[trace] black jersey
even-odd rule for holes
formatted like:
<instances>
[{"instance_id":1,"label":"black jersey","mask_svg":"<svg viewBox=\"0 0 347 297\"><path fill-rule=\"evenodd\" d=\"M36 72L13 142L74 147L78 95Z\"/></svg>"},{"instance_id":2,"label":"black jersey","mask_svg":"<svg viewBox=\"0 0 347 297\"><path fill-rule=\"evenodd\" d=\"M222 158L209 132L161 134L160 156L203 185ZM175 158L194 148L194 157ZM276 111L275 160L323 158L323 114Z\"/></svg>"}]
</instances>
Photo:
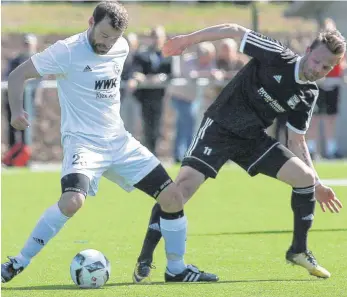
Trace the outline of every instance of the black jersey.
<instances>
[{"instance_id":1,"label":"black jersey","mask_svg":"<svg viewBox=\"0 0 347 297\"><path fill-rule=\"evenodd\" d=\"M248 64L244 66L219 95L215 101L206 112L206 114L227 129L243 137L256 137L266 128L271 125L276 117L286 113L288 120L286 125L297 133L304 134L308 128L312 113L318 94L318 86L312 82L304 82L299 79L299 65L301 57L284 46L280 42L253 31L247 31L240 45L240 51L252 57Z\"/></svg>"}]
</instances>

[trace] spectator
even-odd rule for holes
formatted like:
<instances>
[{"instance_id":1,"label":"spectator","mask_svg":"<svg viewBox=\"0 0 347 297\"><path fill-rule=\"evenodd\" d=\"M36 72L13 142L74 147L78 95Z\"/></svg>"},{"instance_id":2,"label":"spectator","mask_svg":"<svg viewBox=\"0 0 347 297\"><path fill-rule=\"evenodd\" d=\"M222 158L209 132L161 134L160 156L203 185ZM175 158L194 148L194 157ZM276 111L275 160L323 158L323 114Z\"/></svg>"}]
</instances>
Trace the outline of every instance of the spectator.
<instances>
[{"instance_id":1,"label":"spectator","mask_svg":"<svg viewBox=\"0 0 347 297\"><path fill-rule=\"evenodd\" d=\"M178 85L180 86L171 85L169 89L169 94L171 97L173 106L176 112L176 133L174 145L174 159L176 163L181 162L187 149L192 140L198 112L201 107L200 101L196 99L196 84L192 82L184 86ZM217 70L216 65L216 53L214 45L209 42L205 42L198 45L197 54L186 54L181 61L181 71L180 76L187 79L195 79L201 77L222 80L223 78L222 72Z\"/></svg>"},{"instance_id":2,"label":"spectator","mask_svg":"<svg viewBox=\"0 0 347 297\"><path fill-rule=\"evenodd\" d=\"M6 101L6 107L8 123L8 144L9 150L5 154L2 160L3 164L10 166L24 166L28 164L31 154L30 149L26 142L24 129L23 131L18 131L11 126L11 113L9 103L7 99L7 92L5 93ZM37 37L33 34L25 34L23 40L23 50L16 56L12 59L9 60L8 65L7 71L5 75L6 79L7 79L10 73L21 64L24 62L37 52L37 44L38 46ZM36 90L33 90L32 98L34 98Z\"/></svg>"},{"instance_id":3,"label":"spectator","mask_svg":"<svg viewBox=\"0 0 347 297\"><path fill-rule=\"evenodd\" d=\"M232 79L239 70L247 63L249 58L245 55L240 54L238 51L238 46L234 39L230 38L227 38L220 41L217 50L217 55L216 62L217 68L221 70L223 75L223 78L228 81ZM215 93L219 94L223 88L225 84L216 85L214 89Z\"/></svg>"},{"instance_id":4,"label":"spectator","mask_svg":"<svg viewBox=\"0 0 347 297\"><path fill-rule=\"evenodd\" d=\"M238 52L238 46L234 39L225 39L223 40L222 40L218 48L217 64L217 68L222 70L224 73L224 77L229 80L230 79L234 76L236 72L240 70L245 64L243 60L242 61Z\"/></svg>"},{"instance_id":5,"label":"spectator","mask_svg":"<svg viewBox=\"0 0 347 297\"><path fill-rule=\"evenodd\" d=\"M159 26L152 29L150 34L151 40L151 45L146 50L139 52L136 56L135 61L138 72L134 73L134 77L140 82L146 82L159 85L166 81L171 75L171 58L166 58L162 56L161 49L166 39L165 27ZM135 94L139 101L142 109L143 129L144 138L143 143L153 154L157 154L156 149L157 142L160 132L160 123L163 110L163 98L166 90L160 86L149 89L138 89Z\"/></svg>"},{"instance_id":6,"label":"spectator","mask_svg":"<svg viewBox=\"0 0 347 297\"><path fill-rule=\"evenodd\" d=\"M21 64L37 52L37 39L35 35L31 34L25 34L23 41L23 50L15 57L9 61L7 70L6 75L6 80L10 73ZM19 134L19 142L25 143L24 135L24 131L17 131L10 125L11 117L9 104L7 99L6 101L6 108L8 117L9 129L9 136L8 143L11 148L16 142L16 135ZM6 96L7 98L7 93Z\"/></svg>"},{"instance_id":7,"label":"spectator","mask_svg":"<svg viewBox=\"0 0 347 297\"><path fill-rule=\"evenodd\" d=\"M136 73L138 69L136 68L135 57L136 57L139 45L138 36L134 33L130 33L126 36L129 46L129 53L125 62L124 65L121 77L124 87L120 88L121 94L121 116L124 122L124 125L127 131L134 135L136 127L138 117L139 113L139 104L134 96L134 92L136 89L138 84L142 79L138 77L138 73L136 78Z\"/></svg>"},{"instance_id":8,"label":"spectator","mask_svg":"<svg viewBox=\"0 0 347 297\"><path fill-rule=\"evenodd\" d=\"M198 66L196 70L191 70L189 74L190 78L197 78L204 77L219 80L223 80L223 72L217 69L216 60L216 50L214 45L210 42L203 42L197 45L197 59L195 63L197 62L196 66ZM185 65L189 66L189 63L193 63L194 59L189 60L189 58L185 64Z\"/></svg>"}]
</instances>

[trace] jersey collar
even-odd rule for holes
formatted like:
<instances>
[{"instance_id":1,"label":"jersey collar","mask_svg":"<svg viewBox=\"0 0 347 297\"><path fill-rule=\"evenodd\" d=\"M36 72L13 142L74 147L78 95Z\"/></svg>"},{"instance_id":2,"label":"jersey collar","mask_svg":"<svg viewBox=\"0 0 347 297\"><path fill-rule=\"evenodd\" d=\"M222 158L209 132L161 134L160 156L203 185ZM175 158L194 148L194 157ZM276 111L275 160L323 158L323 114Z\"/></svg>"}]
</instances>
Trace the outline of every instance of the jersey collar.
<instances>
[{"instance_id":1,"label":"jersey collar","mask_svg":"<svg viewBox=\"0 0 347 297\"><path fill-rule=\"evenodd\" d=\"M307 84L310 82L308 81L304 81L300 80L299 76L300 62L302 58L303 57L298 57L298 58L295 65L295 69L294 72L295 70L294 76L295 74L295 79L296 83L303 84Z\"/></svg>"},{"instance_id":2,"label":"jersey collar","mask_svg":"<svg viewBox=\"0 0 347 297\"><path fill-rule=\"evenodd\" d=\"M88 37L88 31L90 30L86 30L84 33L85 42L88 49L94 53L95 53L93 49L90 44Z\"/></svg>"}]
</instances>

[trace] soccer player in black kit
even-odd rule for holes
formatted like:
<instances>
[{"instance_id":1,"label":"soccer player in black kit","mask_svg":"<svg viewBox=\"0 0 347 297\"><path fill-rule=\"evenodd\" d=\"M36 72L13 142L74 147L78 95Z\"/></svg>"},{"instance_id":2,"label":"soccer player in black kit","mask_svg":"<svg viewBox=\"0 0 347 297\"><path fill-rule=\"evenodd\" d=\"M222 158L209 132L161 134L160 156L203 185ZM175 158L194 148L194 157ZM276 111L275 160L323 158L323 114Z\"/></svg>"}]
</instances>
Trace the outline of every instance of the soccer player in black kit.
<instances>
[{"instance_id":1,"label":"soccer player in black kit","mask_svg":"<svg viewBox=\"0 0 347 297\"><path fill-rule=\"evenodd\" d=\"M163 49L164 56L180 55L189 46L206 41L213 41L226 38L233 38L240 41L240 52L248 55L253 58L239 72L222 91L206 112L199 129L186 154L176 181L186 202L207 178L215 178L221 167L230 159L247 171L251 177L259 173L278 179L292 187L291 206L294 216L294 225L293 240L285 255L287 262L304 267L312 275L322 278L330 278L330 273L319 264L307 246L307 235L313 221L316 199L319 203L324 213L327 207L331 212L338 212L342 205L335 195L332 189L322 184L314 167L305 140L305 133L308 128L312 113L318 94L318 89L315 81L325 76L344 56L346 49L345 39L338 30L322 31L312 43L302 58L275 40L236 24L223 24L206 28L187 35L180 35L168 40ZM154 250L161 237L158 227L160 208L157 203L153 209L145 241L134 272L134 281L138 282L146 279L150 273ZM288 140L286 147L265 133L265 129L271 125L276 117L282 114L287 114Z\"/></svg>"}]
</instances>

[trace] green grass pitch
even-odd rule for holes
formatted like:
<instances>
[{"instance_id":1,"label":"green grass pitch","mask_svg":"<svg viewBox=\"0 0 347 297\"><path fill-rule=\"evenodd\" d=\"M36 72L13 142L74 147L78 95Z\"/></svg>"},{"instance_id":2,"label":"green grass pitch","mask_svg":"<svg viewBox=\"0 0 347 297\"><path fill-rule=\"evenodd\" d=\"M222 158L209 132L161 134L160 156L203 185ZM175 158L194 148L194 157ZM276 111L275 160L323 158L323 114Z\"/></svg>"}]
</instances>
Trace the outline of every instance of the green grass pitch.
<instances>
[{"instance_id":1,"label":"green grass pitch","mask_svg":"<svg viewBox=\"0 0 347 297\"><path fill-rule=\"evenodd\" d=\"M51 296L67 297L82 296L123 296L182 296L283 297L299 296L304 297L319 296L347 297L347 207L340 214L323 213L317 206L315 221L309 237L309 244L320 263L333 274L329 280L320 280L308 275L304 269L285 264L284 255L291 240L292 218L290 207L290 187L265 177L250 178L236 166L228 165L220 173L217 180L209 180L186 206L186 213L189 219L186 262L195 264L202 269L219 274L220 282L212 284L164 284L163 279L165 261L163 241L159 245L155 255L155 264L158 269L153 270L152 285L133 285L131 281L132 272L140 249L153 201L138 191L128 194L107 180L102 179L98 196L88 198L83 208L42 251L25 271L11 282L2 286L2 297ZM56 202L60 193L60 173L35 173L24 170L2 172L2 262L9 255L17 255L39 217L46 208ZM108 257L112 266L111 278L103 288L94 290L80 290L71 281L69 271L70 262L76 253L87 248L99 249ZM347 179L347 163L317 164L322 179ZM341 200L347 206L347 186L335 186L334 190ZM178 167L168 169L171 175L176 176Z\"/></svg>"}]
</instances>

